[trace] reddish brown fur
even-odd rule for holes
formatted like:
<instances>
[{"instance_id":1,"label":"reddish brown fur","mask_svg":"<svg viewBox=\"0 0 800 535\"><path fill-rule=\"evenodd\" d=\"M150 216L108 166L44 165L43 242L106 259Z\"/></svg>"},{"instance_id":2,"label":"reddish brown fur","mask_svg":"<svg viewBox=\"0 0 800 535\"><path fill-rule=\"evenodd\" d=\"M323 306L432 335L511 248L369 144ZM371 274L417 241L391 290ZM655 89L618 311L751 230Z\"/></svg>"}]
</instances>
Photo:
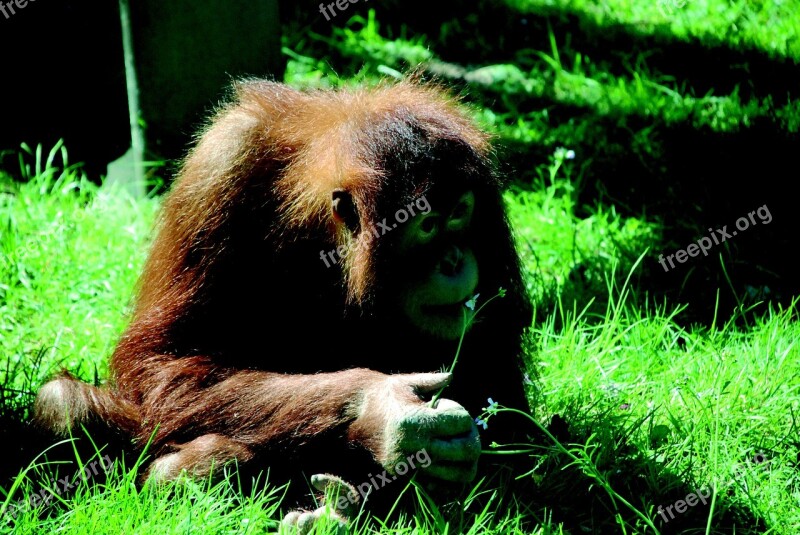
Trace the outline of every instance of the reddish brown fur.
<instances>
[{"instance_id":1,"label":"reddish brown fur","mask_svg":"<svg viewBox=\"0 0 800 535\"><path fill-rule=\"evenodd\" d=\"M218 112L189 155L163 207L158 233L140 280L133 318L111 359L112 388L101 392L107 401L98 405L84 395L94 388L75 382L87 411L125 430L142 446L155 431L151 452L156 459L149 474L173 478L182 468L203 476L212 460L220 464L234 459L261 468L282 466L311 473L333 472L358 483L372 469L382 430L364 420L353 426L360 397L389 373L435 371L452 362L456 344L428 339L382 313L387 283L377 275L387 268L389 244L365 231L353 239L330 217L331 190L349 190L362 216L372 221L434 188L471 187L481 203L476 228L481 294L489 298L502 285L510 294L486 308L485 315L467 336L453 383L444 394L477 415L489 395L508 405L524 406L518 359L523 329L529 324L531 312L501 199L500 186L490 167L488 136L476 129L452 99L437 88L406 82L369 89L300 92L276 83L252 81L237 84L233 101ZM316 253L354 240L367 241L341 265L326 269ZM40 397L37 407L39 421L51 429L60 429L54 400ZM110 410L108 400L116 400L118 411Z\"/></svg>"}]
</instances>

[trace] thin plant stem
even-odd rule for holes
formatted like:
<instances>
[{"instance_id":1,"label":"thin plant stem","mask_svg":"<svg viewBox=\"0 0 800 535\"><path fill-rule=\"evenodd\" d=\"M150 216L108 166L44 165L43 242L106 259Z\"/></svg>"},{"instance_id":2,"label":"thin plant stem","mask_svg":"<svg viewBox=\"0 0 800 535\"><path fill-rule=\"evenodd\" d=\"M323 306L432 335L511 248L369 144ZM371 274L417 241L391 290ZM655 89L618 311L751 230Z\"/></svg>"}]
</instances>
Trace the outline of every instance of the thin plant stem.
<instances>
[{"instance_id":1,"label":"thin plant stem","mask_svg":"<svg viewBox=\"0 0 800 535\"><path fill-rule=\"evenodd\" d=\"M462 329L457 348L454 359L448 371L448 373L452 374L458 361L464 338L468 327L473 323L475 319L485 306L498 297L503 297L505 294L505 290L501 287L496 295L487 300L467 318L466 304L464 310L462 310L463 316L463 322ZM446 386L443 386L432 398L430 404L431 408L436 408L439 400Z\"/></svg>"}]
</instances>

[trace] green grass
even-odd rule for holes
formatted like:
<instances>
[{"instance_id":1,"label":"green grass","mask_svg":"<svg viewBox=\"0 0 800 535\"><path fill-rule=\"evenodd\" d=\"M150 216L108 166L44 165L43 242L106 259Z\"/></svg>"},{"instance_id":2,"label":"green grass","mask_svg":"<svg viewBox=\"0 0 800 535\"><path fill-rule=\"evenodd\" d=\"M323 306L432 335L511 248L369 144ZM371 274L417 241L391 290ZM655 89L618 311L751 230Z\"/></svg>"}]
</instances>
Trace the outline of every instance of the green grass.
<instances>
[{"instance_id":1,"label":"green grass","mask_svg":"<svg viewBox=\"0 0 800 535\"><path fill-rule=\"evenodd\" d=\"M276 517L282 489L274 487L245 495L239 492L228 482L217 483L188 481L162 486L136 485L136 465L128 469L116 458L107 472L97 471L100 476L79 478L67 495L54 497L47 491L53 491L58 484L58 477L70 476L70 482L78 469L77 464L62 466L59 475L53 476L55 468L44 463L35 465L19 477L17 495L30 496L37 492L50 497L50 504L34 506L24 505L16 512L14 534L36 534L48 532L82 535L88 533L113 535L139 533L178 534L239 533L263 533L267 530L275 530L276 522L270 519ZM95 481L107 474L108 483ZM50 515L42 514L45 507ZM0 520L0 531L4 523Z\"/></svg>"},{"instance_id":2,"label":"green grass","mask_svg":"<svg viewBox=\"0 0 800 535\"><path fill-rule=\"evenodd\" d=\"M721 487L710 510L694 507L671 522L663 534L683 520L703 534L724 532L794 534L800 525L800 481L796 472L800 441L793 414L800 404L800 327L794 319L798 310L772 311L745 331L724 320L720 329L679 326L680 310L667 310L635 283L639 256L658 239L657 227L649 221L620 216L613 206L594 205L587 217L578 217L575 192L565 178L579 182L579 165L560 152L533 173L541 178L534 190L512 191L506 196L537 309L527 354L534 416L560 443L546 437L526 448L537 492L525 504L527 511L468 509L459 522L446 520L428 505L390 527L374 528L378 520L359 519L357 533L375 532L399 534L480 533L654 533L660 522L656 507L669 506L702 486L714 483ZM24 418L32 393L56 368L65 367L86 379L106 378L106 360L125 322L126 305L144 256L158 199L132 200L123 193L95 187L81 180L75 171L60 171L43 164L26 185L3 180L0 210L0 346L4 365L0 370L4 410ZM89 479L59 503L0 520L1 533L258 533L274 531L281 513L280 488L242 498L232 484L183 484L154 488L136 486L134 472L117 467L106 481ZM46 486L48 469L40 466L21 475L9 504ZM535 432L539 425L520 416L520 424ZM533 521L534 527L518 527L522 518Z\"/></svg>"},{"instance_id":3,"label":"green grass","mask_svg":"<svg viewBox=\"0 0 800 535\"><path fill-rule=\"evenodd\" d=\"M591 295L601 307L605 304L608 275L616 268L616 280L626 275L642 253L657 246L660 236L659 226L635 217L622 218L612 206L581 207L588 215L581 218L575 216L579 208L577 194L581 184L581 164L566 157L567 150L560 148L551 155L548 165L536 169L537 178L534 190L512 188L506 195L516 233L519 254L522 258L529 292L537 303L546 303L552 308L555 300L580 300Z\"/></svg>"},{"instance_id":4,"label":"green grass","mask_svg":"<svg viewBox=\"0 0 800 535\"><path fill-rule=\"evenodd\" d=\"M138 269L146 252L146 245L157 205L155 200L136 201L112 191L101 190L81 177L74 169L63 171L50 167L40 148L34 158L33 168L26 171L31 181L21 188L6 178L0 184L0 351L3 357L5 378L0 384L19 390L38 385L57 368L63 367L75 371L80 377L91 379L97 374L105 376L107 358L124 326L126 307L130 300ZM57 146L49 155L50 162L59 150Z\"/></svg>"},{"instance_id":5,"label":"green grass","mask_svg":"<svg viewBox=\"0 0 800 535\"><path fill-rule=\"evenodd\" d=\"M551 0L503 0L506 4L526 13L557 12L563 16L576 16L584 22L605 28L619 26L642 35L662 35L674 39L690 42L700 42L706 45L723 45L734 49L755 50L773 57L800 60L800 16L800 2L793 0L778 1L772 0L656 0L652 1L632 0L563 0L556 3Z\"/></svg>"},{"instance_id":6,"label":"green grass","mask_svg":"<svg viewBox=\"0 0 800 535\"><path fill-rule=\"evenodd\" d=\"M284 50L289 57L286 79L304 87L336 86L375 80L385 75L396 76L410 69L421 69L471 86L474 97L485 106L478 117L508 142L551 146L556 143L575 146L598 138L597 124L599 117L620 124L645 120L664 127L685 125L720 133L734 132L765 123L794 134L800 130L800 101L796 89L771 93L762 88L775 80L747 77L746 59L741 58L743 72L733 71L737 82L722 91L697 86L678 66L660 66L667 58L652 60L653 50L641 46L620 57L596 42L579 42L569 28L551 24L550 19L538 22L541 29L530 27L530 32L545 32L540 47L501 51L505 59L474 57L472 65L463 66L442 61L450 49L422 35L396 35L379 24L372 9L366 18L355 14L343 28L332 27L330 36L314 34L294 42L287 34ZM613 3L601 8L592 2L572 2L566 10L558 9L563 17L577 9L604 29L613 22L625 28L611 34L641 35L640 26L626 22L654 14L663 19L655 2ZM779 39L773 26L765 27L743 2L728 8L729 16L700 19L680 13L670 20L692 21L711 28L711 21L721 21L722 28L729 18L744 17L753 33ZM489 29L465 22L449 22L453 34L480 42ZM800 47L800 17L796 15L780 19L787 42ZM530 102L554 105L569 120L559 124L550 118L547 109L529 110ZM657 27L667 43L681 42L680 25L676 22L676 28ZM532 16L557 12L543 7L544 3L519 1ZM766 19L778 18L785 6L757 11ZM714 40L697 38L698 51L713 49ZM337 66L315 59L323 53L337 58ZM695 11L707 3L689 2L682 10ZM482 49L494 51L496 43L488 40ZM706 69L723 68L714 63Z\"/></svg>"}]
</instances>

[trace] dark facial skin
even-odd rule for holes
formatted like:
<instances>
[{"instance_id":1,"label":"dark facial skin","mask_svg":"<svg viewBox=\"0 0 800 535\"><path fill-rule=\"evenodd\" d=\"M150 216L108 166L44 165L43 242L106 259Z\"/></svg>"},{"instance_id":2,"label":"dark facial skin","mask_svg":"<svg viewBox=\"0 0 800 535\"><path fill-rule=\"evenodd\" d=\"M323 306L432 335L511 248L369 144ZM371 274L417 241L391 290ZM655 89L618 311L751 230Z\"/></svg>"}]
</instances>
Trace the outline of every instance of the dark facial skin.
<instances>
[{"instance_id":1,"label":"dark facial skin","mask_svg":"<svg viewBox=\"0 0 800 535\"><path fill-rule=\"evenodd\" d=\"M384 275L398 297L393 306L400 315L421 333L442 340L456 340L461 335L466 317L464 303L474 295L479 282L479 267L471 245L476 195L470 190L462 193L437 199L434 208L426 213L419 213L379 240L376 247L389 248L389 258ZM356 234L362 226L351 198L344 192L338 191L333 193L332 206L334 217Z\"/></svg>"},{"instance_id":2,"label":"dark facial skin","mask_svg":"<svg viewBox=\"0 0 800 535\"><path fill-rule=\"evenodd\" d=\"M400 305L405 316L420 331L440 339L453 340L461 335L466 317L464 303L474 295L479 282L479 267L470 242L475 201L475 193L468 191L456 198L454 202L438 206L427 214L420 214L405 224L398 246L397 258L412 265L416 262L425 269L421 272L414 269L408 270L411 276L402 292Z\"/></svg>"}]
</instances>

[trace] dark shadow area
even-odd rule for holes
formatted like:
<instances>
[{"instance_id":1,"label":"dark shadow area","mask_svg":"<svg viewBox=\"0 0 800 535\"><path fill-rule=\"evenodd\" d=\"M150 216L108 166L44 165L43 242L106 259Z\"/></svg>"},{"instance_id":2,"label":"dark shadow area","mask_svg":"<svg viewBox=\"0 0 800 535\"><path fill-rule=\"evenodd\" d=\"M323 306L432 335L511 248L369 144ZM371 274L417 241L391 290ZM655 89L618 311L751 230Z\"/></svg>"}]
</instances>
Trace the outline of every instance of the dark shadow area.
<instances>
[{"instance_id":1,"label":"dark shadow area","mask_svg":"<svg viewBox=\"0 0 800 535\"><path fill-rule=\"evenodd\" d=\"M663 535L705 533L710 510L710 498L706 496L692 507L681 507L682 513L674 509L674 504L698 492L698 487L677 474L667 471L657 457L664 454L658 432L650 418L637 419L626 413L624 405L600 407L597 403L589 416L583 408L587 405L581 400L574 400L575 410L551 417L549 431L568 450L577 451L590 440L594 448L588 449L598 471L621 497L643 514L652 514L653 522ZM550 517L554 523L563 523L564 530L575 533L619 534L623 522L628 533L651 532L641 517L612 496L570 456L555 448L552 440L537 436L533 441L541 452L533 454L535 490L526 504L532 517L542 520ZM763 533L767 527L765 520L754 517L752 512L728 501L728 493L723 491L717 497L711 524L713 534L750 534ZM642 427L649 429L652 440L647 449L633 442L632 432Z\"/></svg>"}]
</instances>

